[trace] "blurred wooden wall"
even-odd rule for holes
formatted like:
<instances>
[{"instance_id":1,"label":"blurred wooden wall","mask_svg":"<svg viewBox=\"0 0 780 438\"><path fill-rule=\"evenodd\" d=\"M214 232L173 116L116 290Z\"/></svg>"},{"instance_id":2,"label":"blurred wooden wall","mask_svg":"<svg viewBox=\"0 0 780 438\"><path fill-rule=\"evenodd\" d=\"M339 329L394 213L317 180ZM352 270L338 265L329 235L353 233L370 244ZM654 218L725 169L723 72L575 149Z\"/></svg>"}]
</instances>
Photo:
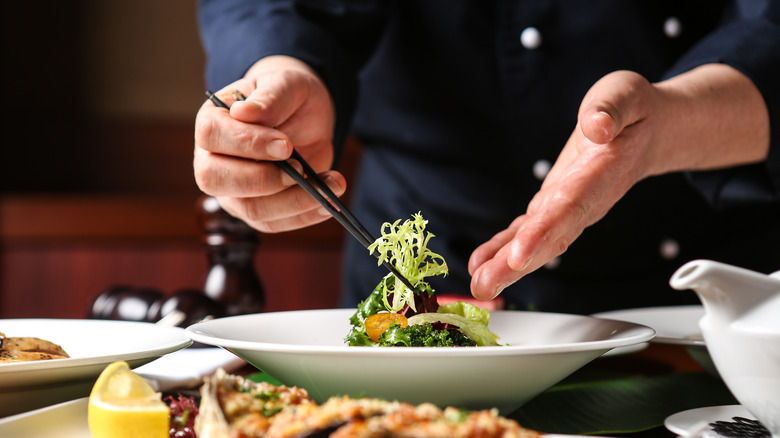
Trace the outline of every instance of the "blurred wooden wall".
<instances>
[{"instance_id":1,"label":"blurred wooden wall","mask_svg":"<svg viewBox=\"0 0 780 438\"><path fill-rule=\"evenodd\" d=\"M208 268L194 209L200 194L192 178L193 118L203 99L203 57L196 26L196 1L119 0L76 0L67 2L3 2L3 82L6 95L3 116L3 152L0 163L0 318L33 317L83 318L93 297L112 285L155 287L169 294L181 288L200 288ZM338 300L342 232L333 220L307 230L262 237L255 266L266 288L268 310L334 307ZM356 147L346 157L347 167L353 165Z\"/></svg>"}]
</instances>

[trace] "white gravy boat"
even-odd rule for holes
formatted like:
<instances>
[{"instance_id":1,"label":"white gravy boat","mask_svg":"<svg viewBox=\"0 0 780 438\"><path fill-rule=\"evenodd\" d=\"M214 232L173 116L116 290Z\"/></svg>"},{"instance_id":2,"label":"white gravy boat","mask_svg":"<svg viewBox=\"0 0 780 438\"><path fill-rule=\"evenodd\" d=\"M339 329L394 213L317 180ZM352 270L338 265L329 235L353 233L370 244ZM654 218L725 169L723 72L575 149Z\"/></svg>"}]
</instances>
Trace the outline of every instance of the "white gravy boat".
<instances>
[{"instance_id":1,"label":"white gravy boat","mask_svg":"<svg viewBox=\"0 0 780 438\"><path fill-rule=\"evenodd\" d=\"M671 277L670 284L674 289L682 290L693 289L704 304L705 314L699 323L708 350L718 371L734 396L772 433L774 438L780 438L780 271L768 275L722 263L706 260L694 260L680 267Z\"/></svg>"}]
</instances>

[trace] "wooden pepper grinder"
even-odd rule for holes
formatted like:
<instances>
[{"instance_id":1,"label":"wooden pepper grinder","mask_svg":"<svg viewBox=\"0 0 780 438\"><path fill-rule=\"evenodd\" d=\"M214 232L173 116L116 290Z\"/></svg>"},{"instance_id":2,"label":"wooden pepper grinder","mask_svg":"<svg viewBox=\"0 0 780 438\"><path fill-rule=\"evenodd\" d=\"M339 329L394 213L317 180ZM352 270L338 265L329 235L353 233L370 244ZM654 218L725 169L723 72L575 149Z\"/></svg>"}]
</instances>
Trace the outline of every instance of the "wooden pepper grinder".
<instances>
[{"instance_id":1,"label":"wooden pepper grinder","mask_svg":"<svg viewBox=\"0 0 780 438\"><path fill-rule=\"evenodd\" d=\"M228 316L262 312L265 305L264 291L254 266L254 256L260 241L256 231L240 220L230 215L222 209L216 198L205 196L198 200L198 215L204 234L203 238L210 267L205 283L204 292L214 300L223 305Z\"/></svg>"}]
</instances>

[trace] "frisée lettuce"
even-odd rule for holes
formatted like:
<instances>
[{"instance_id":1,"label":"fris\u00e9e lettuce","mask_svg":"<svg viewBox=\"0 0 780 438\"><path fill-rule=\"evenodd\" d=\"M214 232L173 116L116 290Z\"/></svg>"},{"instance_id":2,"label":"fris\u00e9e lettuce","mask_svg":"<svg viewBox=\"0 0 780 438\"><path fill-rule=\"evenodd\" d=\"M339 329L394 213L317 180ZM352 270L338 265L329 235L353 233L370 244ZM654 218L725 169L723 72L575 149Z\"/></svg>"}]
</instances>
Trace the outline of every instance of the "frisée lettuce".
<instances>
[{"instance_id":1,"label":"fris\u00e9e lettuce","mask_svg":"<svg viewBox=\"0 0 780 438\"><path fill-rule=\"evenodd\" d=\"M498 345L496 335L489 330L490 311L465 302L457 302L439 306L433 289L425 279L437 275L447 275L448 269L444 258L429 249L428 244L433 235L426 231L427 222L419 212L409 220L383 224L380 237L369 248L369 252L378 254L379 264L387 260L416 287L413 291L408 288L391 273L383 278L368 297L360 303L350 319L352 329L345 339L350 346L485 346Z\"/></svg>"},{"instance_id":2,"label":"fris\u00e9e lettuce","mask_svg":"<svg viewBox=\"0 0 780 438\"><path fill-rule=\"evenodd\" d=\"M431 251L427 246L429 241L434 235L425 231L427 223L419 212L414 215L412 220L407 220L402 223L400 219L393 224L384 223L381 230L381 236L372 244L368 248L371 254L377 253L379 266L386 261L390 263L416 288L429 289L429 285L423 279L437 275L447 275L448 267L442 256ZM401 282L381 282L383 303L389 311L398 312L406 305L416 312L414 292ZM392 273L384 278L395 277ZM392 295L392 304L388 301Z\"/></svg>"}]
</instances>

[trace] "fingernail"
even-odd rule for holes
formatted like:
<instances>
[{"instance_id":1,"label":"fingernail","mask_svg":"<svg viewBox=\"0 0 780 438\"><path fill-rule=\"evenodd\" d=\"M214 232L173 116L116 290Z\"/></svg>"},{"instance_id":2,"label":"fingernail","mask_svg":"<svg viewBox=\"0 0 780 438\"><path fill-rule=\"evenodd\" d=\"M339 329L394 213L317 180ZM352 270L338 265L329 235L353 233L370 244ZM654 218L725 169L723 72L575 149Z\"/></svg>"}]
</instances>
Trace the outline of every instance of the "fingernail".
<instances>
[{"instance_id":1,"label":"fingernail","mask_svg":"<svg viewBox=\"0 0 780 438\"><path fill-rule=\"evenodd\" d=\"M500 284L502 285L498 285L496 289L493 291L492 296L491 296L486 300L490 300L494 299L500 295L507 286L506 284Z\"/></svg>"},{"instance_id":2,"label":"fingernail","mask_svg":"<svg viewBox=\"0 0 780 438\"><path fill-rule=\"evenodd\" d=\"M285 186L291 186L296 184L296 181L285 172L282 173L281 183ZM302 174L302 166L298 162L294 160L290 160L289 162L294 169L295 169L298 174Z\"/></svg>"},{"instance_id":3,"label":"fingernail","mask_svg":"<svg viewBox=\"0 0 780 438\"><path fill-rule=\"evenodd\" d=\"M605 116L611 123L611 129L606 127L605 128L605 132L602 134L607 138L611 138L617 131L617 124L610 114L605 111L599 111L598 114Z\"/></svg>"},{"instance_id":4,"label":"fingernail","mask_svg":"<svg viewBox=\"0 0 780 438\"><path fill-rule=\"evenodd\" d=\"M337 195L341 195L343 190L341 186L338 184L336 180L329 176L324 178L324 180L327 186Z\"/></svg>"},{"instance_id":5,"label":"fingernail","mask_svg":"<svg viewBox=\"0 0 780 438\"><path fill-rule=\"evenodd\" d=\"M613 122L613 124L615 123L614 120L611 115L607 112L603 110L599 110L597 113L605 116Z\"/></svg>"},{"instance_id":6,"label":"fingernail","mask_svg":"<svg viewBox=\"0 0 780 438\"><path fill-rule=\"evenodd\" d=\"M286 140L282 139L274 139L267 144L266 149L267 153L271 159L285 159L289 157L289 149Z\"/></svg>"}]
</instances>

